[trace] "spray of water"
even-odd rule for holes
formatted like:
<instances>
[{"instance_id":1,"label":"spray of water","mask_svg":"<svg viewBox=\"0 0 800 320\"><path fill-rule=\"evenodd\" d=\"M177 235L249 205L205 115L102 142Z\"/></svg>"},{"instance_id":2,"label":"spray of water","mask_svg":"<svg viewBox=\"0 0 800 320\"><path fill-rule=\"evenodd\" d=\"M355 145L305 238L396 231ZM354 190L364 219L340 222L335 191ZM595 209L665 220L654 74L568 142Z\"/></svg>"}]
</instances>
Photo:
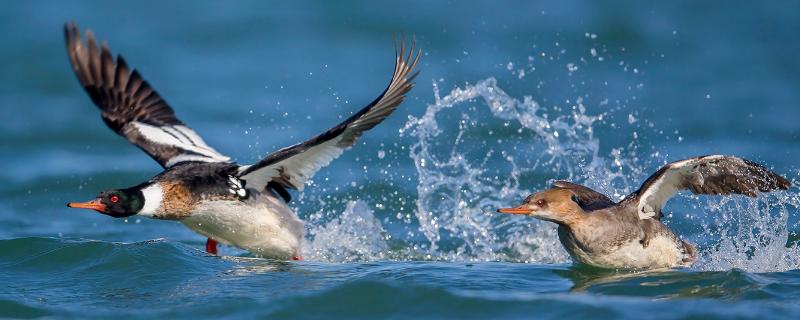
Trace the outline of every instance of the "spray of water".
<instances>
[{"instance_id":1,"label":"spray of water","mask_svg":"<svg viewBox=\"0 0 800 320\"><path fill-rule=\"evenodd\" d=\"M310 229L309 234L312 240L305 243L303 250L306 259L318 261L343 262L381 260L385 258L386 248L386 242L389 238L388 234L374 216L367 204L361 201L349 201L345 209L332 220L325 223L321 221L328 216L333 216L324 211L317 212L309 218L308 225L317 226Z\"/></svg>"},{"instance_id":2,"label":"spray of water","mask_svg":"<svg viewBox=\"0 0 800 320\"><path fill-rule=\"evenodd\" d=\"M554 225L517 217L508 217L494 213L495 209L517 203L533 191L546 187L549 180L556 178L583 182L592 177L603 177L595 187L601 190L610 189L613 181L623 179L622 170L630 165L622 159L622 149L612 151L613 162L608 163L599 155L599 141L594 135L594 123L603 120L604 114L589 115L581 97L576 98L566 112L543 109L530 95L517 100L500 88L493 77L453 90L443 98L434 82L435 101L422 116L408 121L401 133L416 138L409 152L418 173L416 215L421 231L429 241L431 254L447 260L505 260L539 262L564 262L568 259L557 239ZM447 112L456 113L460 118L454 134L449 134L442 124Z\"/></svg>"},{"instance_id":3,"label":"spray of water","mask_svg":"<svg viewBox=\"0 0 800 320\"><path fill-rule=\"evenodd\" d=\"M600 142L593 133L607 114L588 111L582 98L576 98L568 108L550 109L541 106L531 97L514 98L501 89L493 77L469 85L464 85L441 97L437 83L433 87L435 100L420 117L411 117L400 134L413 140L408 149L418 177L413 221L401 220L383 222L413 225L426 240L424 245L398 239L404 246L391 249L387 245L388 235L364 202L350 202L338 218L322 223L325 213L321 212L311 218L310 242L305 253L315 260L342 261L385 259L429 259L451 261L514 261L539 263L568 262L569 258L558 242L554 224L524 218L495 214L494 209L516 204L531 192L545 188L553 179L565 179L584 184L617 199L636 189L651 170L669 160L656 153L642 160L637 154L636 140L624 147L614 148L606 155L600 155ZM689 218L676 214L668 219L697 219L703 226L703 234L692 236L701 247L701 259L695 267L702 270L723 270L739 268L751 271L770 271L800 268L800 252L796 244L787 245L789 215L797 213L800 202L796 193L789 192L751 199L743 197L679 197L677 201L693 201L697 213ZM608 110L602 104L588 109Z\"/></svg>"},{"instance_id":4,"label":"spray of water","mask_svg":"<svg viewBox=\"0 0 800 320\"><path fill-rule=\"evenodd\" d=\"M702 259L695 267L702 270L727 270L736 268L751 272L766 272L791 270L800 268L800 247L795 243L786 243L789 236L789 216L797 211L800 206L798 194L780 192L756 198L730 197L720 197L707 200L704 214L712 216L713 222L703 225L704 233L712 239L711 244L701 252Z\"/></svg>"}]
</instances>

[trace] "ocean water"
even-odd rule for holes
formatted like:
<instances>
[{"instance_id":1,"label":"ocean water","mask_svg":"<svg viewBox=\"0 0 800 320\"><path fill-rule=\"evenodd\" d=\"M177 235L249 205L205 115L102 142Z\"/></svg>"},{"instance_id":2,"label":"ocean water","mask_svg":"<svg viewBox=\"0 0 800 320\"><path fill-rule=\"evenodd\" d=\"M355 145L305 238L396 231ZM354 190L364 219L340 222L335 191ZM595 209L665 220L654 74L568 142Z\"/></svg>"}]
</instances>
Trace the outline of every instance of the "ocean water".
<instances>
[{"instance_id":1,"label":"ocean water","mask_svg":"<svg viewBox=\"0 0 800 320\"><path fill-rule=\"evenodd\" d=\"M800 317L800 167L797 160L800 155L800 6L793 3L700 3L689 1L662 3L569 1L496 3L484 2L294 2L290 5L262 2L122 2L8 2L0 13L0 117L0 318L502 318L763 319ZM423 52L417 85L394 115L362 137L359 144L319 172L292 204L307 226L303 261L283 262L255 258L241 250L223 246L219 257L204 254L203 238L176 222L139 218L117 219L64 207L65 202L89 199L102 189L132 186L161 171L155 162L107 129L70 69L62 38L62 23L75 20L81 28L90 28L135 67L209 144L241 163L252 163L270 152L318 134L358 110L382 91L393 69L393 38L412 35ZM693 267L649 272L628 272L575 267L559 244L552 224L493 213L496 208L514 204L558 178L592 186L618 200L665 163L691 156L716 153L737 155L762 163L795 182L792 189L755 198L678 195L668 203L666 223L699 248L700 259Z\"/></svg>"}]
</instances>

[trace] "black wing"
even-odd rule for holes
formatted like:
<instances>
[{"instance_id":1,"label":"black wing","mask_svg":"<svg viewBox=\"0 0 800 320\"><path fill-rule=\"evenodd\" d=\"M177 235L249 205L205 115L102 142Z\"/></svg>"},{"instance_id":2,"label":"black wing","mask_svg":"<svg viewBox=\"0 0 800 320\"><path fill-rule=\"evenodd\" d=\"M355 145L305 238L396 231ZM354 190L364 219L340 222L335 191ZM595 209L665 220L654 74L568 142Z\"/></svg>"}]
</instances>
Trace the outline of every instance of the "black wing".
<instances>
[{"instance_id":1,"label":"black wing","mask_svg":"<svg viewBox=\"0 0 800 320\"><path fill-rule=\"evenodd\" d=\"M305 142L281 149L269 155L254 165L242 167L240 171L240 177L246 181L248 187L262 189L270 182L278 183L284 187L301 190L307 180L313 176L319 169L327 165L355 143L356 139L390 115L404 99L404 95L413 87L413 80L418 73L410 74L420 59L420 52L415 52L413 41L407 56L404 42L401 40L400 49L396 56L396 64L390 83L380 96L357 113L340 124L317 136Z\"/></svg>"},{"instance_id":2,"label":"black wing","mask_svg":"<svg viewBox=\"0 0 800 320\"><path fill-rule=\"evenodd\" d=\"M760 192L767 192L779 189L786 190L791 186L791 182L766 168L752 161L732 156L714 155L707 155L674 162L664 166L646 180L641 188L627 197L638 204L637 211L641 218L654 217L659 220L661 210L666 202L679 190L689 190L696 194L722 195L735 194L741 194L754 197Z\"/></svg>"},{"instance_id":3,"label":"black wing","mask_svg":"<svg viewBox=\"0 0 800 320\"><path fill-rule=\"evenodd\" d=\"M159 95L140 75L136 70L130 70L124 59L119 55L114 59L105 43L98 49L92 32L87 30L87 43L83 42L79 31L74 22L65 25L65 38L70 61L79 81L95 104L100 108L103 120L110 128L144 151L164 167L170 167L179 163L192 161L211 162L228 162L230 158L221 154L206 144L194 131L179 120L170 107Z\"/></svg>"},{"instance_id":4,"label":"black wing","mask_svg":"<svg viewBox=\"0 0 800 320\"><path fill-rule=\"evenodd\" d=\"M580 206L585 211L589 211L603 209L615 205L615 202L610 199L605 195L587 187L566 181L555 181L552 185L553 188L561 188L568 189L576 195Z\"/></svg>"}]
</instances>

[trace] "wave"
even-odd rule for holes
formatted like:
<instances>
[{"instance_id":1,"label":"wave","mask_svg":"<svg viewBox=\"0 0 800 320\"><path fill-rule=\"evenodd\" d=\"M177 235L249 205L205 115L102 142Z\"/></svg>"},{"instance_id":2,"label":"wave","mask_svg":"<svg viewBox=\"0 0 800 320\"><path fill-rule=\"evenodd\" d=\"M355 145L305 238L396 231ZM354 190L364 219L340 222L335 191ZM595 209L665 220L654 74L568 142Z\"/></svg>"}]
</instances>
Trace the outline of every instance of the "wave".
<instances>
[{"instance_id":1,"label":"wave","mask_svg":"<svg viewBox=\"0 0 800 320\"><path fill-rule=\"evenodd\" d=\"M777 318L788 318L798 310L797 306L743 302L733 305L724 301L699 299L650 300L644 305L641 298L619 297L601 297L597 296L523 292L507 289L502 293L472 292L468 290L456 290L413 284L390 284L373 281L360 281L342 285L321 293L290 298L282 301L282 307L264 315L272 318L321 317L368 318L377 314L401 314L407 317L444 318L495 318L529 316L546 319L553 318L641 318L642 314L656 315L661 319L681 319L697 317L708 318L726 318L761 319L765 313Z\"/></svg>"},{"instance_id":2,"label":"wave","mask_svg":"<svg viewBox=\"0 0 800 320\"><path fill-rule=\"evenodd\" d=\"M184 244L162 239L131 243L112 243L81 239L47 238L19 238L0 241L0 281L5 285L0 294L0 317L29 318L37 317L82 318L92 317L165 318L267 317L271 318L356 317L381 317L394 313L408 316L478 318L537 314L541 317L588 315L639 319L642 314L659 314L659 318L682 318L692 316L757 318L767 312L773 317L790 318L800 310L797 305L800 271L762 273L756 274L737 269L725 271L700 271L689 269L632 273L572 267L566 264L476 263L452 262L356 262L350 263L286 262L244 257L211 257Z\"/></svg>"}]
</instances>

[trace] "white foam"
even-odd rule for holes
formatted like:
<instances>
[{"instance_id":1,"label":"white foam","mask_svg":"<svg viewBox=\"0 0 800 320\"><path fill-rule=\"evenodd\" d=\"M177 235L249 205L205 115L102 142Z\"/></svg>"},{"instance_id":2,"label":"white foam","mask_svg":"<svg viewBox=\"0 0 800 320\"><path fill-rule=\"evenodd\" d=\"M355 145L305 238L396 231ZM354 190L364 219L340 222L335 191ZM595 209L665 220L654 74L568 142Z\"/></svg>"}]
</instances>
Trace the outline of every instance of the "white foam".
<instances>
[{"instance_id":1,"label":"white foam","mask_svg":"<svg viewBox=\"0 0 800 320\"><path fill-rule=\"evenodd\" d=\"M701 252L701 261L694 266L699 269L716 271L736 268L751 272L773 272L800 269L800 247L795 243L787 246L789 235L789 215L796 214L800 204L800 198L794 189L789 192L779 192L754 198L740 196L724 197L715 197L707 199L703 208L704 214L711 216L713 223L702 225L705 233L714 239L714 245L705 247Z\"/></svg>"},{"instance_id":2,"label":"white foam","mask_svg":"<svg viewBox=\"0 0 800 320\"><path fill-rule=\"evenodd\" d=\"M325 212L319 212L311 217L309 221L310 228L309 235L312 239L305 244L302 251L305 259L312 260L334 262L369 261L386 259L388 234L383 228L364 201L349 201L344 211L339 214L334 212L336 218L322 223L321 218L328 216Z\"/></svg>"}]
</instances>

